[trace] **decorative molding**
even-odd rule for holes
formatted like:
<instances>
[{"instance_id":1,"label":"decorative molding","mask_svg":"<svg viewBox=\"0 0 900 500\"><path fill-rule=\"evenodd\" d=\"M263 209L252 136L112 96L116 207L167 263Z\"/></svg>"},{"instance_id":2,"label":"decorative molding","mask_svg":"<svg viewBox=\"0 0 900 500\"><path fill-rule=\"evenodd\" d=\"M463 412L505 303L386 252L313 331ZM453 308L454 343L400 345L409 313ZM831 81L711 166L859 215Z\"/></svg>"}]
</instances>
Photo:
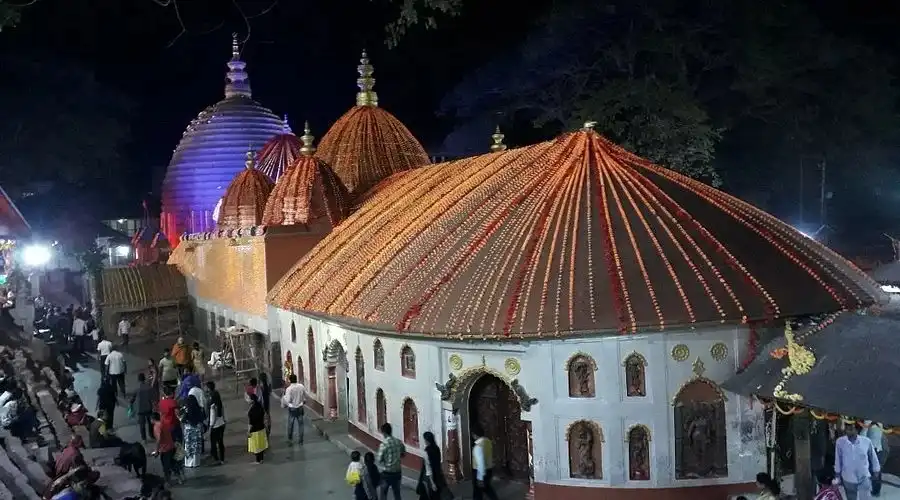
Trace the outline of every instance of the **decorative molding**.
<instances>
[{"instance_id":1,"label":"decorative molding","mask_svg":"<svg viewBox=\"0 0 900 500\"><path fill-rule=\"evenodd\" d=\"M458 371L463 368L463 361L462 357L458 354L451 354L448 359L448 363L450 367L453 371Z\"/></svg>"},{"instance_id":2,"label":"decorative molding","mask_svg":"<svg viewBox=\"0 0 900 500\"><path fill-rule=\"evenodd\" d=\"M399 351L399 352L402 358L403 353L407 350L415 356L415 352L409 344L404 343L401 347Z\"/></svg>"},{"instance_id":3,"label":"decorative molding","mask_svg":"<svg viewBox=\"0 0 900 500\"><path fill-rule=\"evenodd\" d=\"M441 400L450 402L453 408L457 409L463 404L462 397L467 390L477 379L486 374L492 375L507 385L519 401L521 410L527 412L538 402L537 398L530 397L525 389L517 379L510 380L507 375L486 366L477 366L464 369L458 376L450 373L445 383L435 383L435 388L441 395Z\"/></svg>"},{"instance_id":4,"label":"decorative molding","mask_svg":"<svg viewBox=\"0 0 900 500\"><path fill-rule=\"evenodd\" d=\"M678 344L673 347L671 353L672 359L678 362L683 362L687 360L690 356L690 350L688 346L684 344Z\"/></svg>"},{"instance_id":5,"label":"decorative molding","mask_svg":"<svg viewBox=\"0 0 900 500\"><path fill-rule=\"evenodd\" d=\"M693 361L692 368L692 372L696 377L701 378L704 376L706 369L704 363L698 356L694 362Z\"/></svg>"},{"instance_id":6,"label":"decorative molding","mask_svg":"<svg viewBox=\"0 0 900 500\"><path fill-rule=\"evenodd\" d=\"M568 372L570 369L571 365L577 358L582 357L589 361L591 366L594 371L598 371L598 366L596 362L592 356L585 352L581 351L576 351L567 359L564 365L564 370Z\"/></svg>"},{"instance_id":7,"label":"decorative molding","mask_svg":"<svg viewBox=\"0 0 900 500\"><path fill-rule=\"evenodd\" d=\"M591 429L595 431L601 443L605 443L605 439L603 431L601 426L597 422L590 420L581 419L571 422L566 426L564 439L569 442L572 429L579 424L587 424Z\"/></svg>"},{"instance_id":8,"label":"decorative molding","mask_svg":"<svg viewBox=\"0 0 900 500\"><path fill-rule=\"evenodd\" d=\"M440 382L435 383L435 387L440 394L442 401L449 401L453 396L456 390L458 382L458 378L452 373L450 373L447 380L444 384L438 383Z\"/></svg>"},{"instance_id":9,"label":"decorative molding","mask_svg":"<svg viewBox=\"0 0 900 500\"><path fill-rule=\"evenodd\" d=\"M712 358L716 361L720 362L724 361L727 357L728 353L728 348L726 344L722 342L718 342L711 346L710 350L710 354Z\"/></svg>"},{"instance_id":10,"label":"decorative molding","mask_svg":"<svg viewBox=\"0 0 900 500\"><path fill-rule=\"evenodd\" d=\"M625 441L626 443L630 441L630 436L632 431L639 428L643 430L647 438L648 442L652 441L652 435L649 427L643 424L633 424L626 429L625 436Z\"/></svg>"},{"instance_id":11,"label":"decorative molding","mask_svg":"<svg viewBox=\"0 0 900 500\"><path fill-rule=\"evenodd\" d=\"M416 404L414 400L410 396L406 396L402 398L401 407L401 411L405 409L407 401L411 402L413 406L413 407L418 414L418 409Z\"/></svg>"},{"instance_id":12,"label":"decorative molding","mask_svg":"<svg viewBox=\"0 0 900 500\"><path fill-rule=\"evenodd\" d=\"M510 376L514 376L518 375L521 371L521 367L520 363L517 359L513 358L507 358L505 361L504 366L506 373L510 375Z\"/></svg>"},{"instance_id":13,"label":"decorative molding","mask_svg":"<svg viewBox=\"0 0 900 500\"><path fill-rule=\"evenodd\" d=\"M671 403L675 407L678 403L678 401L681 394L686 388L695 383L704 383L711 387L717 394L722 401L728 401L728 399L724 392L717 383L707 378L700 376L694 376L694 377L684 382L676 393Z\"/></svg>"},{"instance_id":14,"label":"decorative molding","mask_svg":"<svg viewBox=\"0 0 900 500\"><path fill-rule=\"evenodd\" d=\"M634 358L638 359L644 367L648 367L648 363L644 355L636 351L634 351L624 358L622 362L622 366L627 366L630 359Z\"/></svg>"}]
</instances>

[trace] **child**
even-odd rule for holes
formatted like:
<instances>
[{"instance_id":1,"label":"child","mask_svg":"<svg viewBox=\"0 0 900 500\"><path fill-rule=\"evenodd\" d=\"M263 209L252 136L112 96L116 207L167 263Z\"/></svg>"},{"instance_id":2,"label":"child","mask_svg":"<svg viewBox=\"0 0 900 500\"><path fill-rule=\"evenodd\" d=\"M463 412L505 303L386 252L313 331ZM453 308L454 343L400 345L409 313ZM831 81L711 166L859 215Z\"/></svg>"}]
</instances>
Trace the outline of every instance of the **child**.
<instances>
[{"instance_id":1,"label":"child","mask_svg":"<svg viewBox=\"0 0 900 500\"><path fill-rule=\"evenodd\" d=\"M359 451L353 451L351 454L351 461L347 468L346 477L347 484L354 488L354 498L357 500L368 500L364 488L362 479L363 471L363 466L360 461L361 455Z\"/></svg>"},{"instance_id":2,"label":"child","mask_svg":"<svg viewBox=\"0 0 900 500\"><path fill-rule=\"evenodd\" d=\"M364 463L362 479L362 483L365 495L367 495L368 500L377 500L378 498L377 492L380 482L380 473L375 463L375 455L371 452L367 452L364 457ZM366 500L366 497L362 497L362 500Z\"/></svg>"}]
</instances>

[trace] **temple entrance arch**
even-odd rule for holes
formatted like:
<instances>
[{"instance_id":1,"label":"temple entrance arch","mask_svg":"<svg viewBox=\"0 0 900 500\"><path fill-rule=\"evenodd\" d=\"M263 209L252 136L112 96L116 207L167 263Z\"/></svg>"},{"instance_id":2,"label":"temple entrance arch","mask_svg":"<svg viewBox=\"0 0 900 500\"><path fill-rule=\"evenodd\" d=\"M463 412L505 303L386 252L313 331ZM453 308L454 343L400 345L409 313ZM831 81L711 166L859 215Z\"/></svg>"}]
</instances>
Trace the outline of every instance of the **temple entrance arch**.
<instances>
[{"instance_id":1,"label":"temple entrance arch","mask_svg":"<svg viewBox=\"0 0 900 500\"><path fill-rule=\"evenodd\" d=\"M332 339L325 348L323 354L323 361L326 367L327 381L327 386L325 406L327 410L327 416L330 420L343 419L349 419L349 403L339 404L340 400L348 403L347 380L349 369L346 352L342 343L337 339Z\"/></svg>"},{"instance_id":2,"label":"temple entrance arch","mask_svg":"<svg viewBox=\"0 0 900 500\"><path fill-rule=\"evenodd\" d=\"M529 423L520 419L523 406L529 407L537 401L529 398L517 380L510 380L503 374L485 366L466 369L457 376L451 374L446 385L439 385L438 389L442 392L442 399L450 403L458 418L460 456L460 471L465 478L470 478L473 466L471 449L473 442L470 428L474 424L479 425L494 444L494 472L499 477L520 481L529 481L529 450L530 436L528 430ZM523 404L521 397L527 398Z\"/></svg>"}]
</instances>

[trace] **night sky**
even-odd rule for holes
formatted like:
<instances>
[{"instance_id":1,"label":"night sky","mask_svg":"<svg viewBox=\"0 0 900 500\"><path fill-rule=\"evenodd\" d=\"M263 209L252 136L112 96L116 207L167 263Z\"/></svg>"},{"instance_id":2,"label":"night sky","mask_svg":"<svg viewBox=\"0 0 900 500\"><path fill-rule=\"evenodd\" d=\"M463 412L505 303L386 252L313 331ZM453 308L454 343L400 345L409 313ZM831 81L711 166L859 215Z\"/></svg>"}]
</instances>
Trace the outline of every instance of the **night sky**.
<instances>
[{"instance_id":1,"label":"night sky","mask_svg":"<svg viewBox=\"0 0 900 500\"><path fill-rule=\"evenodd\" d=\"M142 199L156 197L167 163L186 125L205 107L221 100L232 31L246 37L248 27L235 5L251 16L272 8L250 21L250 36L244 51L255 99L279 115L288 114L295 131L308 119L317 138L354 103L356 70L361 49L367 47L374 65L381 105L405 123L431 153L438 153L445 136L454 130L453 118L437 115L443 97L472 72L518 49L541 15L561 3L588 2L592 0L468 1L462 17L439 19L438 29L414 28L395 49L386 48L384 25L395 18L397 12L388 0L279 0L273 7L272 0L183 0L179 3L187 32L182 34L173 9L162 7L152 0L39 0L27 9L19 26L0 32L0 54L14 54L22 58L48 56L76 64L95 73L100 82L115 87L136 103L129 119L131 141L119 166L129 179L118 202L100 208L104 217L139 216ZM814 3L816 13L830 30L888 53L900 53L897 30L900 19L900 5L873 0L848 2ZM538 130L521 142L546 139Z\"/></svg>"},{"instance_id":2,"label":"night sky","mask_svg":"<svg viewBox=\"0 0 900 500\"><path fill-rule=\"evenodd\" d=\"M250 37L243 52L256 100L280 115L287 113L296 130L307 118L319 138L339 116L354 104L356 71L361 48L368 48L375 69L381 104L405 122L427 147L439 144L448 127L436 121L434 111L440 98L469 70L482 64L498 52L514 45L528 29L531 17L543 7L542 1L523 11L514 1L473 2L464 17L445 21L439 30L414 30L399 48L386 48L384 26L395 13L388 5L366 0L330 0L326 2L281 1L266 14L250 20ZM170 44L180 29L173 10L160 7L151 0L41 0L26 12L22 24L2 34L2 49L50 54L77 62L95 71L98 79L123 91L139 105L132 117L132 142L124 167L134 171L134 194L157 188L171 154L187 124L199 111L221 99L233 31L245 36L248 28L231 1L194 0L180 3L188 32ZM272 5L271 1L241 0L240 5L249 17Z\"/></svg>"}]
</instances>

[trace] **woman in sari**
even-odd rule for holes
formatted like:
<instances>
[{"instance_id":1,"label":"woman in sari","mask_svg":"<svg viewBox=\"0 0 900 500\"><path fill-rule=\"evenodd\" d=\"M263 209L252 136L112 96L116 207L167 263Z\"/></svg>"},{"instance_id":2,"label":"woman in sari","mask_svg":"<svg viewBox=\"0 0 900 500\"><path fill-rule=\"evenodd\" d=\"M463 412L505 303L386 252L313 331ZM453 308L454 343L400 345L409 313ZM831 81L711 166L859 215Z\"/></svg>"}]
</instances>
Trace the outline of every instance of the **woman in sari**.
<instances>
[{"instance_id":1,"label":"woman in sari","mask_svg":"<svg viewBox=\"0 0 900 500\"><path fill-rule=\"evenodd\" d=\"M192 468L199 467L202 453L203 428L202 428L205 418L204 412L196 398L190 395L185 398L183 406L184 408L182 424L183 425L185 457L184 458L184 464L186 468Z\"/></svg>"},{"instance_id":2,"label":"woman in sari","mask_svg":"<svg viewBox=\"0 0 900 500\"><path fill-rule=\"evenodd\" d=\"M259 464L263 463L264 453L268 447L268 441L266 433L265 418L265 411L256 393L248 395L250 406L248 412L248 451L255 456L255 463Z\"/></svg>"}]
</instances>

